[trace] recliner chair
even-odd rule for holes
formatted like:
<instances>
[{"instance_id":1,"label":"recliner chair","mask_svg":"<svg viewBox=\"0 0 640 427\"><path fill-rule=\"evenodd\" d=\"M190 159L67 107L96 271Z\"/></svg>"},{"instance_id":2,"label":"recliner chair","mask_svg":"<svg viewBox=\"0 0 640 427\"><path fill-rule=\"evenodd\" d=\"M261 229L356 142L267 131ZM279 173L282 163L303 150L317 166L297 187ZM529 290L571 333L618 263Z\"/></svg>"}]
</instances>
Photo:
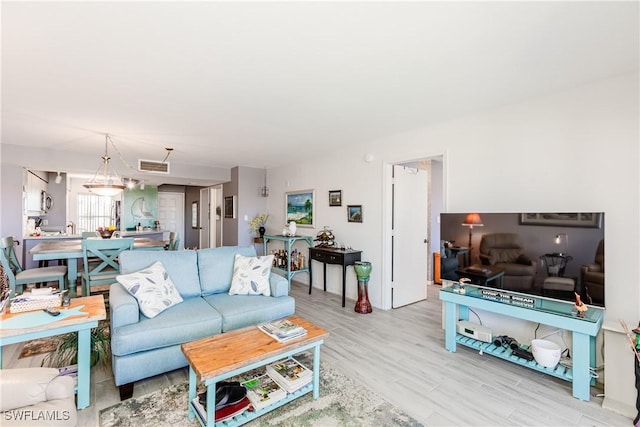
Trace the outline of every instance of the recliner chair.
<instances>
[{"instance_id":1,"label":"recliner chair","mask_svg":"<svg viewBox=\"0 0 640 427\"><path fill-rule=\"evenodd\" d=\"M494 265L505 269L505 273L503 279L503 288L507 290L520 291L529 291L533 289L537 266L536 262L534 261L524 253L524 247L518 234L512 233L495 233L483 235L480 242L479 257L483 265Z\"/></svg>"},{"instance_id":2,"label":"recliner chair","mask_svg":"<svg viewBox=\"0 0 640 427\"><path fill-rule=\"evenodd\" d=\"M604 305L604 277L605 273L604 260L604 240L601 240L597 247L593 263L583 264L580 269L581 277L581 283L588 303L590 302L594 304ZM590 296L591 301L588 300Z\"/></svg>"}]
</instances>

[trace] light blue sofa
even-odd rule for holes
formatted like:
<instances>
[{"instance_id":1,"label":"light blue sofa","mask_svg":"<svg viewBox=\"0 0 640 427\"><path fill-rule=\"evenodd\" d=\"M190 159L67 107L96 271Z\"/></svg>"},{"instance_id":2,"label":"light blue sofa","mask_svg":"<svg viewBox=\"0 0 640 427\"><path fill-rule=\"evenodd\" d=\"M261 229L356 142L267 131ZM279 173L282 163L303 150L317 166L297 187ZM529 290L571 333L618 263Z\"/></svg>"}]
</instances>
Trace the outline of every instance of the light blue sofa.
<instances>
[{"instance_id":1,"label":"light blue sofa","mask_svg":"<svg viewBox=\"0 0 640 427\"><path fill-rule=\"evenodd\" d=\"M295 300L288 295L288 282L282 277L272 273L270 279L271 296L255 295L228 295L232 279L234 259L236 253L246 256L257 256L254 246L203 249L196 251L126 251L120 254L119 259L121 274L136 272L160 261L179 291L184 301L164 311L152 319L146 317L140 312L137 301L118 283L111 285L109 294L112 365L115 383L120 389L121 400L132 396L135 381L187 366L187 362L181 351L181 344L205 337L292 315L295 310Z\"/></svg>"}]
</instances>

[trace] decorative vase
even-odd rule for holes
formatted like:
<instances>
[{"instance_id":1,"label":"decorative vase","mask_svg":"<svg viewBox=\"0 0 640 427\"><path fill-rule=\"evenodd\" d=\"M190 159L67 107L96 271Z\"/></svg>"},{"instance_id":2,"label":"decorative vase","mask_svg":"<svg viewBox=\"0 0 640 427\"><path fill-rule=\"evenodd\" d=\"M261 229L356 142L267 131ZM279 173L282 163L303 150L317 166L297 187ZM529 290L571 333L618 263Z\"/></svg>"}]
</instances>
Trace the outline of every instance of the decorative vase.
<instances>
[{"instance_id":1,"label":"decorative vase","mask_svg":"<svg viewBox=\"0 0 640 427\"><path fill-rule=\"evenodd\" d=\"M266 231L265 227L264 226L260 226L258 229L260 239L261 238L263 238Z\"/></svg>"},{"instance_id":2,"label":"decorative vase","mask_svg":"<svg viewBox=\"0 0 640 427\"><path fill-rule=\"evenodd\" d=\"M297 225L295 221L290 221L288 227L289 235L291 236L295 236L297 231Z\"/></svg>"},{"instance_id":3,"label":"decorative vase","mask_svg":"<svg viewBox=\"0 0 640 427\"><path fill-rule=\"evenodd\" d=\"M358 299L355 306L355 310L357 313L366 314L372 312L372 307L368 298L368 291L367 287L370 276L371 268L371 263L364 261L356 261L354 264L354 269L356 273L358 282Z\"/></svg>"}]
</instances>

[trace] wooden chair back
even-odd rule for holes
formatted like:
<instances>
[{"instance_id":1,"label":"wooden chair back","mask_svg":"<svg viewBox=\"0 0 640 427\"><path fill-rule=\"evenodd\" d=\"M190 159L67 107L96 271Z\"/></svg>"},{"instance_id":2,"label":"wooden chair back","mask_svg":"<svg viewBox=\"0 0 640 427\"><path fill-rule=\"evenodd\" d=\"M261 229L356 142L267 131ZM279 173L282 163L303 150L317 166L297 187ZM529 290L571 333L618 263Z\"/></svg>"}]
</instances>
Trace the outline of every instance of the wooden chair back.
<instances>
[{"instance_id":1,"label":"wooden chair back","mask_svg":"<svg viewBox=\"0 0 640 427\"><path fill-rule=\"evenodd\" d=\"M134 238L120 238L116 239L82 239L83 265L83 272L82 279L84 296L90 295L90 290L92 286L111 284L115 282L115 276L119 273L118 257L120 253L126 250L133 250L134 242Z\"/></svg>"}]
</instances>

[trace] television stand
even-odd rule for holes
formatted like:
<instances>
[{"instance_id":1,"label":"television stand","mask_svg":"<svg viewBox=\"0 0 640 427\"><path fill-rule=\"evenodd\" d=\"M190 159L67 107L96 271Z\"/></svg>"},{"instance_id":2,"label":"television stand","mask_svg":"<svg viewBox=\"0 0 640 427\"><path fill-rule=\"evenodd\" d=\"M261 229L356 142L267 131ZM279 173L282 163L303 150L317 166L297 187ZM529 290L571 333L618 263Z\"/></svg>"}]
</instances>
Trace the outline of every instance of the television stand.
<instances>
[{"instance_id":1,"label":"television stand","mask_svg":"<svg viewBox=\"0 0 640 427\"><path fill-rule=\"evenodd\" d=\"M590 401L590 386L594 380L589 369L596 366L595 338L602 325L605 308L590 306L584 317L578 317L573 308L573 303L497 289L465 284L465 294L457 293L450 287L443 287L440 291L440 299L444 302L445 314L445 346L448 351L455 352L457 343L470 347L519 364L572 382L573 396L584 401ZM469 320L469 307L479 309L571 331L573 343L572 353L572 369L568 370L560 365L553 369L547 368L514 356L510 352L506 352L490 343L484 343L459 335L456 330L458 320Z\"/></svg>"}]
</instances>

